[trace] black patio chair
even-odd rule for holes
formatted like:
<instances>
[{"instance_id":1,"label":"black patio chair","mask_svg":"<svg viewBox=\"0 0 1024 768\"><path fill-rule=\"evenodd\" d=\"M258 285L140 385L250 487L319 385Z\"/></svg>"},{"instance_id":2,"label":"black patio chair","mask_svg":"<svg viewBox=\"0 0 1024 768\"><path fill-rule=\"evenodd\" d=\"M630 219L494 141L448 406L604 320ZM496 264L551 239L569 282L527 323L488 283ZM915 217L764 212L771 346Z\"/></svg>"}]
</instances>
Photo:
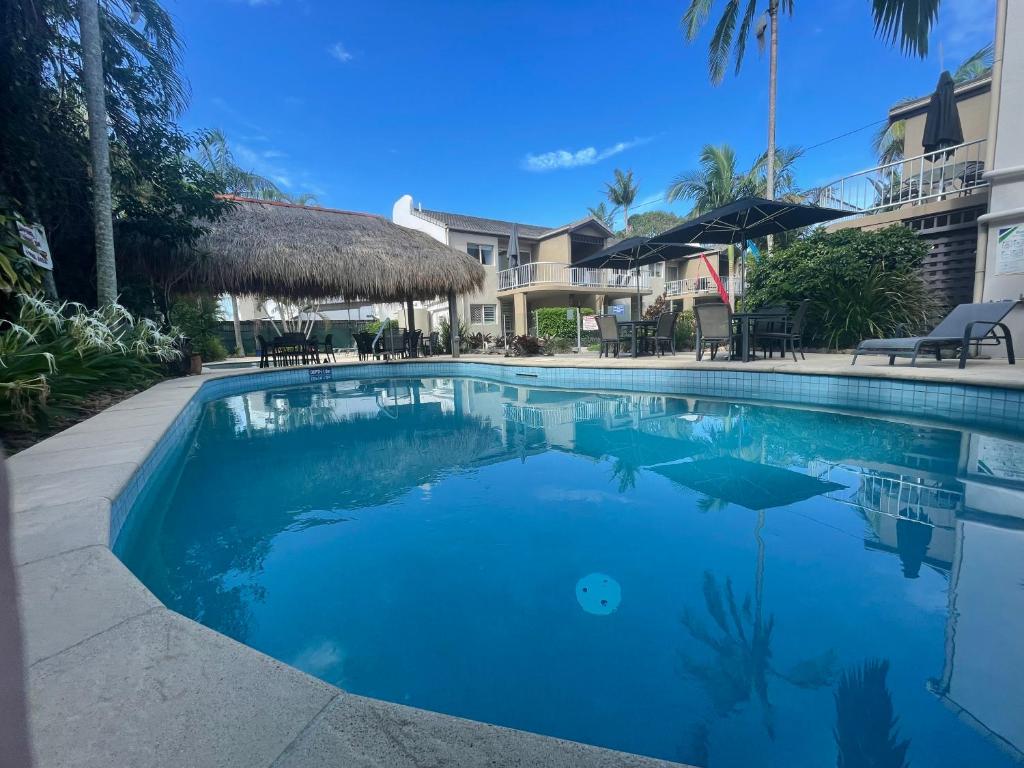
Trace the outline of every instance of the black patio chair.
<instances>
[{"instance_id":1,"label":"black patio chair","mask_svg":"<svg viewBox=\"0 0 1024 768\"><path fill-rule=\"evenodd\" d=\"M771 305L755 310L760 314L766 314L776 316L771 318L759 318L753 322L751 346L761 348L763 355L767 358L771 358L777 345L782 356L786 355L780 340L769 336L773 333L780 333L786 330L788 326L790 310L786 305Z\"/></svg>"},{"instance_id":2,"label":"black patio chair","mask_svg":"<svg viewBox=\"0 0 1024 768\"><path fill-rule=\"evenodd\" d=\"M713 361L719 349L724 344L732 353L734 338L731 307L722 301L717 302L695 303L694 308L695 323L699 340L696 351L696 357L698 361L702 360L705 347L709 347Z\"/></svg>"},{"instance_id":3,"label":"black patio chair","mask_svg":"<svg viewBox=\"0 0 1024 768\"><path fill-rule=\"evenodd\" d=\"M373 352L372 348L373 336L369 333L365 331L361 331L354 335L354 341L356 346L357 356L360 361L365 361L371 356Z\"/></svg>"},{"instance_id":4,"label":"black patio chair","mask_svg":"<svg viewBox=\"0 0 1024 768\"><path fill-rule=\"evenodd\" d=\"M595 318L597 322L600 335L600 346L599 357L607 357L610 349L613 349L615 357L619 356L621 345L618 323L616 315L610 314L608 315L600 315Z\"/></svg>"},{"instance_id":5,"label":"black patio chair","mask_svg":"<svg viewBox=\"0 0 1024 768\"><path fill-rule=\"evenodd\" d=\"M262 335L258 334L256 338L259 356L258 368L270 368L271 352L265 339ZM275 358L274 364L276 368L276 356Z\"/></svg>"},{"instance_id":6,"label":"black patio chair","mask_svg":"<svg viewBox=\"0 0 1024 768\"><path fill-rule=\"evenodd\" d=\"M333 340L333 334L326 334L325 336L323 349L324 359L325 363L327 360L328 356L335 362L337 362Z\"/></svg>"},{"instance_id":7,"label":"black patio chair","mask_svg":"<svg viewBox=\"0 0 1024 768\"><path fill-rule=\"evenodd\" d=\"M675 356L675 328L678 316L678 312L664 312L659 315L658 322L653 338L654 352L659 353L663 356L666 350Z\"/></svg>"},{"instance_id":8,"label":"black patio chair","mask_svg":"<svg viewBox=\"0 0 1024 768\"><path fill-rule=\"evenodd\" d=\"M895 357L911 357L911 365L915 365L919 354L923 352L932 352L937 361L942 361L942 350L959 350L959 368L965 368L971 346L996 346L1005 343L1008 364L1015 364L1015 360L1011 332L1003 320L1021 302L1012 299L982 303L967 303L958 305L927 336L902 338L865 340L860 343L854 353L851 365L855 364L859 355L884 355L889 357L889 365L894 365Z\"/></svg>"},{"instance_id":9,"label":"black patio chair","mask_svg":"<svg viewBox=\"0 0 1024 768\"><path fill-rule=\"evenodd\" d=\"M787 314L778 321L767 321L772 324L771 329L761 332L755 331L755 341L769 347L775 342L779 343L781 355L785 357L787 350L792 353L794 361L796 361L796 352L800 351L801 359L806 359L804 353L803 337L806 315L811 301L806 299L801 301L792 318L788 317L788 309L783 307Z\"/></svg>"}]
</instances>

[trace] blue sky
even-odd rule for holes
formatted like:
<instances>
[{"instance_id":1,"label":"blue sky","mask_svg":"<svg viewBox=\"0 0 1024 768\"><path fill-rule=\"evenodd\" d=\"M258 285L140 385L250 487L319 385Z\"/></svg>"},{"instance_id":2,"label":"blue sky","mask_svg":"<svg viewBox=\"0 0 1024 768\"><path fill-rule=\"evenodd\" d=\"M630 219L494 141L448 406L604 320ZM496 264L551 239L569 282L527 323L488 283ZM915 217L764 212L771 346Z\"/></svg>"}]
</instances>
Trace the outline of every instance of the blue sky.
<instances>
[{"instance_id":1,"label":"blue sky","mask_svg":"<svg viewBox=\"0 0 1024 768\"><path fill-rule=\"evenodd\" d=\"M708 29L696 43L686 44L678 24L686 0L515 0L392 1L280 0L166 0L186 46L183 69L192 89L192 104L182 120L188 129L221 128L227 133L239 163L276 179L285 191L316 193L322 205L389 215L394 201L406 192L427 207L552 226L574 220L599 202L615 167L632 168L639 183L641 210L668 209L684 214L688 206L658 201L673 176L694 166L704 143L730 143L746 167L766 142L767 62L751 44L739 77L730 73L718 88L709 84L706 64ZM940 55L949 69L992 39L995 0L944 0L929 59L908 59L873 37L869 0L796 0L796 13L780 23L778 143L809 147L883 118L891 102L933 89L940 70ZM873 165L869 129L807 151L797 169L799 185L809 187Z\"/></svg>"}]
</instances>

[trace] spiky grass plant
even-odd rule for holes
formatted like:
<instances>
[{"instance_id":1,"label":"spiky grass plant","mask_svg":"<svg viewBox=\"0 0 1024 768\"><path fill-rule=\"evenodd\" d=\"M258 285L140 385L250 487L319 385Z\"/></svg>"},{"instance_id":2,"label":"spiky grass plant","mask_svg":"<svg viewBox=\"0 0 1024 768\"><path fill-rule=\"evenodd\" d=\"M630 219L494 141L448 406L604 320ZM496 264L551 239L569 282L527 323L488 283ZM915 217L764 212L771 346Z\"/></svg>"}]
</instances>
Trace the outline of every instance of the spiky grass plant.
<instances>
[{"instance_id":1,"label":"spiky grass plant","mask_svg":"<svg viewBox=\"0 0 1024 768\"><path fill-rule=\"evenodd\" d=\"M28 425L47 421L54 416L73 412L83 398L102 391L136 389L158 379L161 364L179 357L174 335L165 333L152 321L134 318L124 307L115 304L92 310L78 303L57 303L22 294L18 296L17 313L12 319L0 319L0 419Z\"/></svg>"}]
</instances>

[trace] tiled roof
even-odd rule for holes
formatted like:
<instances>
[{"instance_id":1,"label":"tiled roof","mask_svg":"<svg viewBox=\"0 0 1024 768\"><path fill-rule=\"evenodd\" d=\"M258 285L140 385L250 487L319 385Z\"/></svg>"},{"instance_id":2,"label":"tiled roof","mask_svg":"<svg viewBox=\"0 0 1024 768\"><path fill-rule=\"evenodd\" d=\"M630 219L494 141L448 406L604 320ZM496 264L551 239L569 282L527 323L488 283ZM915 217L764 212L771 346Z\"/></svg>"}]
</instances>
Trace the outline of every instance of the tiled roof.
<instances>
[{"instance_id":1,"label":"tiled roof","mask_svg":"<svg viewBox=\"0 0 1024 768\"><path fill-rule=\"evenodd\" d=\"M430 221L456 230L476 233L509 236L511 231L512 222L433 210L413 208L413 214ZM561 227L554 228L550 227L519 223L518 228L519 237L530 239L536 239Z\"/></svg>"}]
</instances>

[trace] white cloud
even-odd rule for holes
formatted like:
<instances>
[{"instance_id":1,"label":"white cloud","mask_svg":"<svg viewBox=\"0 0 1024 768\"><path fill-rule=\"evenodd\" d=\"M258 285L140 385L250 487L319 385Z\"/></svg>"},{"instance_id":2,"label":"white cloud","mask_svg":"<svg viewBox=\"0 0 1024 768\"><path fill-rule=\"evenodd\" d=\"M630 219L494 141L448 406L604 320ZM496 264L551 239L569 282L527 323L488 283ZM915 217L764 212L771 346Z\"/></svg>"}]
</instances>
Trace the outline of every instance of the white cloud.
<instances>
[{"instance_id":1,"label":"white cloud","mask_svg":"<svg viewBox=\"0 0 1024 768\"><path fill-rule=\"evenodd\" d=\"M339 62L346 63L353 59L353 54L347 50L341 42L337 42L328 49L328 53Z\"/></svg>"},{"instance_id":2,"label":"white cloud","mask_svg":"<svg viewBox=\"0 0 1024 768\"><path fill-rule=\"evenodd\" d=\"M542 172L593 165L620 153L649 141L649 138L640 138L629 141L620 142L600 150L593 146L573 151L561 149L540 154L527 154L523 162L523 167L527 170L535 172Z\"/></svg>"},{"instance_id":3,"label":"white cloud","mask_svg":"<svg viewBox=\"0 0 1024 768\"><path fill-rule=\"evenodd\" d=\"M938 40L942 42L946 61L943 65L952 69L962 60L993 40L995 27L995 0L945 0L941 7L936 31Z\"/></svg>"}]
</instances>

